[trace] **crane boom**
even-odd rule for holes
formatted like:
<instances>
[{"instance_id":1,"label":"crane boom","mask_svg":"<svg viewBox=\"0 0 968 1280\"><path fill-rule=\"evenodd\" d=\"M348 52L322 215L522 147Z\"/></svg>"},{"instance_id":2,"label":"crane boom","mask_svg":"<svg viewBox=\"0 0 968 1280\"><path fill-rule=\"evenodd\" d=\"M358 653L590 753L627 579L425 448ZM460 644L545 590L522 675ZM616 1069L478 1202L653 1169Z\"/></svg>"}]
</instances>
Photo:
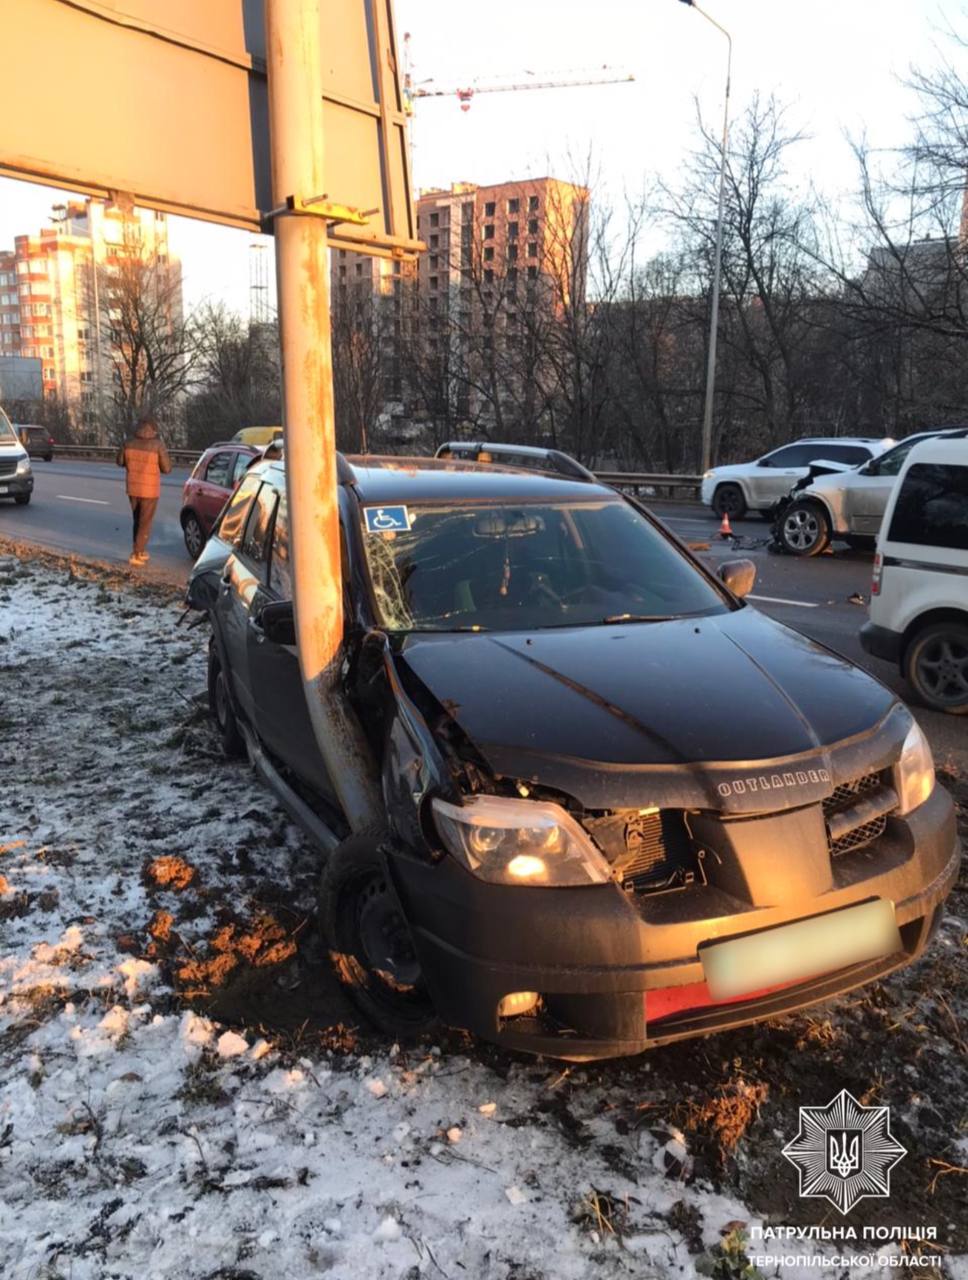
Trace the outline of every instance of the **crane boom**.
<instances>
[{"instance_id":1,"label":"crane boom","mask_svg":"<svg viewBox=\"0 0 968 1280\"><path fill-rule=\"evenodd\" d=\"M463 112L469 111L474 96L484 93L497 93L591 86L632 82L636 77L632 74L617 71L609 66L594 69L608 74L597 75L549 73L545 79L532 81L485 84L472 84L460 87L442 88L413 84L410 62L411 35L407 31L404 35L404 94L407 113L412 116L416 99L434 97L456 97Z\"/></svg>"}]
</instances>

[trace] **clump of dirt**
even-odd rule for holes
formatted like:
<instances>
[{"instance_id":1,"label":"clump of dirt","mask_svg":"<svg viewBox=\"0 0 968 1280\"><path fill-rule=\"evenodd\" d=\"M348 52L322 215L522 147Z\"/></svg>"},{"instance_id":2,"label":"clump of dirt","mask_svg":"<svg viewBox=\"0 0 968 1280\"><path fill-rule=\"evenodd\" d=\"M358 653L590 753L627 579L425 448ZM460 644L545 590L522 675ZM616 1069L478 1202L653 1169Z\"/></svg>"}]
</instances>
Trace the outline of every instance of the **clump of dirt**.
<instances>
[{"instance_id":1,"label":"clump of dirt","mask_svg":"<svg viewBox=\"0 0 968 1280\"><path fill-rule=\"evenodd\" d=\"M171 913L164 910L157 910L148 925L148 934L158 943L166 944L170 941L174 922L174 918Z\"/></svg>"},{"instance_id":2,"label":"clump of dirt","mask_svg":"<svg viewBox=\"0 0 968 1280\"><path fill-rule=\"evenodd\" d=\"M711 1141L717 1162L721 1166L734 1154L769 1095L769 1085L765 1082L751 1083L741 1077L724 1082L712 1093L699 1101L691 1101L684 1106L682 1120L685 1128Z\"/></svg>"},{"instance_id":3,"label":"clump of dirt","mask_svg":"<svg viewBox=\"0 0 968 1280\"><path fill-rule=\"evenodd\" d=\"M279 968L296 954L296 943L291 935L273 915L265 913L249 923L230 922L222 925L210 940L208 955L201 957L195 954L176 966L175 979L186 996L202 994L224 984L230 973L242 964L255 968ZM152 924L171 933L172 919L158 920L167 913L157 913Z\"/></svg>"},{"instance_id":4,"label":"clump of dirt","mask_svg":"<svg viewBox=\"0 0 968 1280\"><path fill-rule=\"evenodd\" d=\"M180 891L185 889L195 881L197 876L197 869L176 855L164 855L154 859L148 864L145 871L147 881L158 887Z\"/></svg>"}]
</instances>

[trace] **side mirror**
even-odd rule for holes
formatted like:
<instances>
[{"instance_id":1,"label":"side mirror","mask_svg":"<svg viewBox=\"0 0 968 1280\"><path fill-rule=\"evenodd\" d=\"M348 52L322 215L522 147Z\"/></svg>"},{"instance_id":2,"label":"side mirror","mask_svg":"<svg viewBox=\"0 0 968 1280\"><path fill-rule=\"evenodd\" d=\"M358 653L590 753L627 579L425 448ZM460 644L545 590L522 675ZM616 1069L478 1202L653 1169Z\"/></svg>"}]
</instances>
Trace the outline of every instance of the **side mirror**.
<instances>
[{"instance_id":1,"label":"side mirror","mask_svg":"<svg viewBox=\"0 0 968 1280\"><path fill-rule=\"evenodd\" d=\"M256 622L263 632L267 640L280 645L295 646L296 640L293 606L292 601L281 601L267 604L259 612L256 618Z\"/></svg>"},{"instance_id":2,"label":"side mirror","mask_svg":"<svg viewBox=\"0 0 968 1280\"><path fill-rule=\"evenodd\" d=\"M762 458L756 461L756 465L759 467L769 468L772 464L770 458Z\"/></svg>"},{"instance_id":3,"label":"side mirror","mask_svg":"<svg viewBox=\"0 0 968 1280\"><path fill-rule=\"evenodd\" d=\"M879 471L876 460L872 459L859 468L859 474L866 475L875 475L879 474Z\"/></svg>"},{"instance_id":4,"label":"side mirror","mask_svg":"<svg viewBox=\"0 0 968 1280\"><path fill-rule=\"evenodd\" d=\"M744 558L722 562L718 570L718 575L726 587L736 596L740 598L745 597L753 588L756 576L756 567L752 561Z\"/></svg>"}]
</instances>

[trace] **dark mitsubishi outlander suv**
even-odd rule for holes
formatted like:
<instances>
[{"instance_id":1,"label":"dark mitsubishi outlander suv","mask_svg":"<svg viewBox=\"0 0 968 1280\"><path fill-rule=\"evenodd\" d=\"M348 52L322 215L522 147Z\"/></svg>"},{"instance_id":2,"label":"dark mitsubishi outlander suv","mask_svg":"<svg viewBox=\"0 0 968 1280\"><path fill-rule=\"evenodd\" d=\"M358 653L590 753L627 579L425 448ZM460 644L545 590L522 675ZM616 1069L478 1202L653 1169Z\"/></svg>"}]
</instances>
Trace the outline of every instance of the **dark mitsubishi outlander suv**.
<instances>
[{"instance_id":1,"label":"dark mitsubishi outlander suv","mask_svg":"<svg viewBox=\"0 0 968 1280\"><path fill-rule=\"evenodd\" d=\"M210 702L227 750L244 751L325 851L319 917L336 968L361 1010L394 1036L424 1028L436 1017L508 1046L577 1060L618 1055L794 1010L873 980L916 958L929 942L959 867L952 800L936 782L929 746L910 713L885 686L827 649L768 618L740 598L752 587L753 565L732 560L711 573L638 503L603 485L566 455L533 449L524 466L497 463L530 452L507 446L452 447L438 459L339 458L346 611L342 695L370 739L387 811L381 828L350 833L313 737L295 650L284 463L259 462L241 482L192 572L188 602L211 617Z\"/></svg>"}]
</instances>

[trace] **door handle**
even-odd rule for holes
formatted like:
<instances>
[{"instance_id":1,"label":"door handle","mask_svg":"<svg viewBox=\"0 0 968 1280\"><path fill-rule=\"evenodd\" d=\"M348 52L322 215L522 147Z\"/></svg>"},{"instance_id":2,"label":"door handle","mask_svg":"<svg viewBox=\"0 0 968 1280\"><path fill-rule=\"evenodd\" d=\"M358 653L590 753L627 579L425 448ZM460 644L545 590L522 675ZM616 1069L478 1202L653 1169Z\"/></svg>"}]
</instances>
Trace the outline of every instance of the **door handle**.
<instances>
[{"instance_id":1,"label":"door handle","mask_svg":"<svg viewBox=\"0 0 968 1280\"><path fill-rule=\"evenodd\" d=\"M258 643L262 643L266 640L265 632L255 616L250 614L248 618L248 626L254 634Z\"/></svg>"}]
</instances>

